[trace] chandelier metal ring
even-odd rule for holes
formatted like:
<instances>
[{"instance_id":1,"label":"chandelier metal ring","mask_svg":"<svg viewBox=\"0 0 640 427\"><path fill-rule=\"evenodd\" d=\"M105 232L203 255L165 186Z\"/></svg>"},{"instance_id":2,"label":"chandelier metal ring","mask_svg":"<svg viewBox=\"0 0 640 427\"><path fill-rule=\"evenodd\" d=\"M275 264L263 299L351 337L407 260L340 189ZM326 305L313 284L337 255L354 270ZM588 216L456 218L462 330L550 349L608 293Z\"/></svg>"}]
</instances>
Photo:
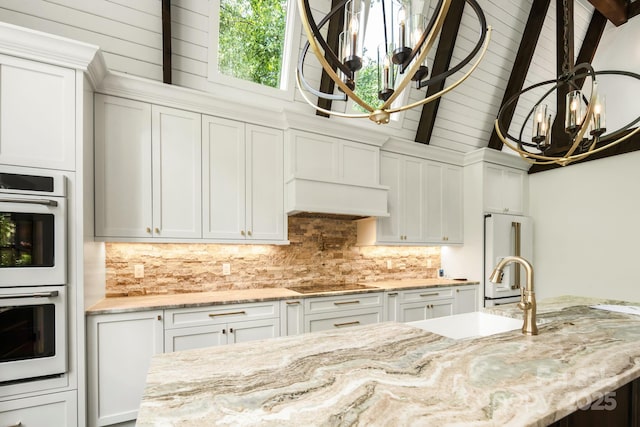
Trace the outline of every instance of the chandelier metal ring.
<instances>
[{"instance_id":1,"label":"chandelier metal ring","mask_svg":"<svg viewBox=\"0 0 640 427\"><path fill-rule=\"evenodd\" d=\"M348 0L339 1L326 16L317 24L313 18L308 0L299 0L299 8L303 26L308 39L302 50L296 71L296 81L304 100L315 109L323 113L348 118L369 118L377 123L386 123L390 114L406 110L424 104L440 97L460 84L475 70L486 53L492 28L487 26L485 17L476 0L466 0L476 14L480 27L480 34L477 42L469 54L457 64L444 72L418 83L420 88L438 83L459 71L468 64L481 52L480 56L469 72L465 73L462 78L436 93L420 101L406 105L392 108L393 102L407 86L420 67L441 30L452 0L439 0L429 21L416 45L402 64L401 72L407 71L405 77L396 85L395 90L382 106L376 109L364 101L336 74L336 69L347 75L352 72L340 60L321 35L320 30L335 14L340 12ZM326 74L333 80L343 93L327 93L314 89L307 81L304 75L304 64L309 48L311 48ZM305 91L319 98L344 101L350 98L368 112L367 114L351 114L325 109L318 106L306 95Z\"/></svg>"}]
</instances>

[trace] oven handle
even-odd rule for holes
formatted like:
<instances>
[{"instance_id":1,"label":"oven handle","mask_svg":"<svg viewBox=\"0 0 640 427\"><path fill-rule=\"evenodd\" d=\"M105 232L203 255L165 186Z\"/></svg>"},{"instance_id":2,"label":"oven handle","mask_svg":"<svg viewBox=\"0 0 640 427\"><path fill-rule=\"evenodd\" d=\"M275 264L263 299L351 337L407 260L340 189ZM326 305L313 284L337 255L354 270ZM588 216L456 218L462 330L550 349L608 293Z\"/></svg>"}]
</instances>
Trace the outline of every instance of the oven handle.
<instances>
[{"instance_id":1,"label":"oven handle","mask_svg":"<svg viewBox=\"0 0 640 427\"><path fill-rule=\"evenodd\" d=\"M58 202L54 200L46 199L20 199L4 198L0 198L0 202L9 203L35 204L48 206L57 207L58 206Z\"/></svg>"},{"instance_id":2,"label":"oven handle","mask_svg":"<svg viewBox=\"0 0 640 427\"><path fill-rule=\"evenodd\" d=\"M50 298L59 296L59 291L51 291L49 292L38 292L26 294L1 295L0 296L0 300L6 299L29 298Z\"/></svg>"}]
</instances>

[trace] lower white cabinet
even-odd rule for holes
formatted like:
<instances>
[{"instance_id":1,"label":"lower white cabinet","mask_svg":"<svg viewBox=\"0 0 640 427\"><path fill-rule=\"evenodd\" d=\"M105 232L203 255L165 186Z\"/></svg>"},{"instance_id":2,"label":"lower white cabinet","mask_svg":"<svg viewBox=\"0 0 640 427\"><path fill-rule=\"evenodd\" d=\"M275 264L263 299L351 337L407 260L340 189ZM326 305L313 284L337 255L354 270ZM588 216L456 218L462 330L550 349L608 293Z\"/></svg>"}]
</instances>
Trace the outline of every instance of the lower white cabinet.
<instances>
[{"instance_id":1,"label":"lower white cabinet","mask_svg":"<svg viewBox=\"0 0 640 427\"><path fill-rule=\"evenodd\" d=\"M57 426L74 427L78 425L77 412L77 398L76 391L70 391L66 392L48 394L40 396L0 402L0 426L42 427L43 426Z\"/></svg>"},{"instance_id":2,"label":"lower white cabinet","mask_svg":"<svg viewBox=\"0 0 640 427\"><path fill-rule=\"evenodd\" d=\"M280 328L282 336L297 335L304 332L304 308L303 301L299 299L292 299L290 300L284 300L280 301L280 311L281 315L280 320Z\"/></svg>"},{"instance_id":3,"label":"lower white cabinet","mask_svg":"<svg viewBox=\"0 0 640 427\"><path fill-rule=\"evenodd\" d=\"M163 352L163 310L148 311L87 316L88 397L88 423L90 427L111 425L136 419L146 382L146 378L152 356Z\"/></svg>"},{"instance_id":4,"label":"lower white cabinet","mask_svg":"<svg viewBox=\"0 0 640 427\"><path fill-rule=\"evenodd\" d=\"M374 293L366 293L325 297L307 298L304 301L304 332L315 332L325 330L338 329L346 327L377 323L383 321L383 292L376 292Z\"/></svg>"},{"instance_id":5,"label":"lower white cabinet","mask_svg":"<svg viewBox=\"0 0 640 427\"><path fill-rule=\"evenodd\" d=\"M164 351L168 352L251 341L276 337L280 335L280 306L278 301L267 301L258 303L223 305L165 310L165 336Z\"/></svg>"},{"instance_id":6,"label":"lower white cabinet","mask_svg":"<svg viewBox=\"0 0 640 427\"><path fill-rule=\"evenodd\" d=\"M385 293L385 320L390 321L407 322L423 320L468 312L477 310L477 285L465 285L467 286L443 287L433 287L396 291L389 291Z\"/></svg>"}]
</instances>

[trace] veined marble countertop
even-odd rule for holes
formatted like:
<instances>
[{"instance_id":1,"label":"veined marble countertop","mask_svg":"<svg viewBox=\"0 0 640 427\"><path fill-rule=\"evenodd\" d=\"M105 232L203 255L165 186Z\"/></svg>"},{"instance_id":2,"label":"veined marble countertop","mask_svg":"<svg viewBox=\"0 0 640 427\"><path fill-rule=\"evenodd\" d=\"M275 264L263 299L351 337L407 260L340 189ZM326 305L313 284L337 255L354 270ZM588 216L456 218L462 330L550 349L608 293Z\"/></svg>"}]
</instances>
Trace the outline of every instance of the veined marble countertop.
<instances>
[{"instance_id":1,"label":"veined marble countertop","mask_svg":"<svg viewBox=\"0 0 640 427\"><path fill-rule=\"evenodd\" d=\"M562 418L588 403L640 377L640 317L588 308L592 304L613 302L600 300L564 297L539 303L539 315L544 320L538 336L526 336L514 331L481 338L456 341L403 324L390 322L352 328L157 355L152 361L137 421L138 427L157 426L262 425L266 426L405 425L544 426Z\"/></svg>"},{"instance_id":2,"label":"veined marble countertop","mask_svg":"<svg viewBox=\"0 0 640 427\"><path fill-rule=\"evenodd\" d=\"M196 307L198 306L256 302L292 298L299 298L374 292L389 290L404 290L413 288L436 287L444 287L479 284L477 281L458 280L440 278L436 279L416 279L362 283L370 288L366 289L343 290L327 292L301 293L284 288L263 288L177 294L118 297L105 298L87 309L85 313L89 315L172 308Z\"/></svg>"}]
</instances>

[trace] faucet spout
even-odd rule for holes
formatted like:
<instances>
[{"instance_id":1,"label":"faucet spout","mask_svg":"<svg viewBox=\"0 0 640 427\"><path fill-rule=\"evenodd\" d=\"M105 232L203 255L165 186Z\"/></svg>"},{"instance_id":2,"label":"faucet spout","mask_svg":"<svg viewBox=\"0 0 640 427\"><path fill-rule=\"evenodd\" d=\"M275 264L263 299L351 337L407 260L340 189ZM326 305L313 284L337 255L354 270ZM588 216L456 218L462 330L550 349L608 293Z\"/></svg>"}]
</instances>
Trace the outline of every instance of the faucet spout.
<instances>
[{"instance_id":1,"label":"faucet spout","mask_svg":"<svg viewBox=\"0 0 640 427\"><path fill-rule=\"evenodd\" d=\"M517 306L523 311L524 322L522 329L522 333L528 335L538 335L538 329L536 323L536 309L537 309L534 290L534 275L533 268L530 262L519 256L507 256L500 261L492 273L489 279L492 283L501 283L505 266L511 263L516 263L524 267L527 275L526 285L521 290L521 299Z\"/></svg>"}]
</instances>

